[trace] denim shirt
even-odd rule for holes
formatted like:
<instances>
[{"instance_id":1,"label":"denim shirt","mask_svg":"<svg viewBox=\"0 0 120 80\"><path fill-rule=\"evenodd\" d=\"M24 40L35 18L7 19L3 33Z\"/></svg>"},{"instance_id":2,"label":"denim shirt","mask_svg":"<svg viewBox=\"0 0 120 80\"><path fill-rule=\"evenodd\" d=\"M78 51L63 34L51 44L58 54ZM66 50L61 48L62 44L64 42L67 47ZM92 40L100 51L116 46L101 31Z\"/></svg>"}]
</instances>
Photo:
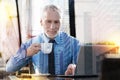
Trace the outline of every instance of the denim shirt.
<instances>
[{"instance_id":1,"label":"denim shirt","mask_svg":"<svg viewBox=\"0 0 120 80\"><path fill-rule=\"evenodd\" d=\"M49 38L43 33L40 34L40 35L33 38L26 42L27 43L22 44L20 48L16 54L17 55L12 56L9 60L6 65L6 71L9 72L14 72L21 69L21 68L27 64L28 64L31 60L34 67L34 70L38 70L39 72L44 74L47 73L48 73L48 54L46 54L41 51L40 51L36 54L31 57L27 57L26 54L26 50L31 44L36 43L41 43L48 42L49 40ZM62 74L60 75L64 74L69 64L76 64L77 60L78 52L79 54L80 45L79 41L75 38L71 36L70 36L63 32L59 32L57 36L53 39L55 40L54 46L54 50L55 64L55 74Z\"/></svg>"}]
</instances>

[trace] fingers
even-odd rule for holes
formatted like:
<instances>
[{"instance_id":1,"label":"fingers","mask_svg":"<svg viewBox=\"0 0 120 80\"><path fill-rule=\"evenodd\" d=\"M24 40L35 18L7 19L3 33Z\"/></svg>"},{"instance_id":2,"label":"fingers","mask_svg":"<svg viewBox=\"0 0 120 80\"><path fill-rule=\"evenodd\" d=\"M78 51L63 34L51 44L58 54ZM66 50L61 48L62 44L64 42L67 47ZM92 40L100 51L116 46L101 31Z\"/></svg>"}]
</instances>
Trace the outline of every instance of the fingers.
<instances>
[{"instance_id":1,"label":"fingers","mask_svg":"<svg viewBox=\"0 0 120 80\"><path fill-rule=\"evenodd\" d=\"M39 43L35 43L31 45L32 49L36 51L38 51L42 48L41 47Z\"/></svg>"},{"instance_id":2,"label":"fingers","mask_svg":"<svg viewBox=\"0 0 120 80\"><path fill-rule=\"evenodd\" d=\"M76 69L76 65L75 64L72 64L68 65L68 67L65 73L65 75L74 75L75 69Z\"/></svg>"},{"instance_id":3,"label":"fingers","mask_svg":"<svg viewBox=\"0 0 120 80\"><path fill-rule=\"evenodd\" d=\"M27 56L31 56L37 53L41 48L40 44L38 43L33 43L33 45L32 43L30 47L28 47L27 52Z\"/></svg>"},{"instance_id":4,"label":"fingers","mask_svg":"<svg viewBox=\"0 0 120 80\"><path fill-rule=\"evenodd\" d=\"M33 43L32 45L35 47L40 47L40 44L38 43Z\"/></svg>"},{"instance_id":5,"label":"fingers","mask_svg":"<svg viewBox=\"0 0 120 80\"><path fill-rule=\"evenodd\" d=\"M40 44L39 43L35 43L31 45L31 50L34 54L38 52L41 48Z\"/></svg>"}]
</instances>

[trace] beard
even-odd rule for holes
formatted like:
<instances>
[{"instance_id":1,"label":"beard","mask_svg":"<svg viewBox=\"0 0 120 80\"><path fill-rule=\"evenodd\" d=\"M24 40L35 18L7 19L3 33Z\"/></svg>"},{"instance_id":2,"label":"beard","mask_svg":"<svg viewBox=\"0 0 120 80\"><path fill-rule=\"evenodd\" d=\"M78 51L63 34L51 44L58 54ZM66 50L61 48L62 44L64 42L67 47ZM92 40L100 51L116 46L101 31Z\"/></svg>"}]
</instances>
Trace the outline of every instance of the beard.
<instances>
[{"instance_id":1,"label":"beard","mask_svg":"<svg viewBox=\"0 0 120 80\"><path fill-rule=\"evenodd\" d=\"M53 39L57 36L58 32L57 31L55 35L50 35L49 33L45 32L45 34L48 38Z\"/></svg>"}]
</instances>

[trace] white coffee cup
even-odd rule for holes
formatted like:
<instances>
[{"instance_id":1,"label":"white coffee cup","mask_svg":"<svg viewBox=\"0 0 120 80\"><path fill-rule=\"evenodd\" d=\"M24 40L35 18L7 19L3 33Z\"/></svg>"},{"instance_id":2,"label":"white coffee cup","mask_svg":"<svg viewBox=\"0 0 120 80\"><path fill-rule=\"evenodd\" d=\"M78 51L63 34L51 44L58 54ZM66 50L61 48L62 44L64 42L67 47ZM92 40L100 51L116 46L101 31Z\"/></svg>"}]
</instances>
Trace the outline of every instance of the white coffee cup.
<instances>
[{"instance_id":1,"label":"white coffee cup","mask_svg":"<svg viewBox=\"0 0 120 80\"><path fill-rule=\"evenodd\" d=\"M52 47L53 43L41 43L41 51L46 54L48 54L52 51Z\"/></svg>"}]
</instances>

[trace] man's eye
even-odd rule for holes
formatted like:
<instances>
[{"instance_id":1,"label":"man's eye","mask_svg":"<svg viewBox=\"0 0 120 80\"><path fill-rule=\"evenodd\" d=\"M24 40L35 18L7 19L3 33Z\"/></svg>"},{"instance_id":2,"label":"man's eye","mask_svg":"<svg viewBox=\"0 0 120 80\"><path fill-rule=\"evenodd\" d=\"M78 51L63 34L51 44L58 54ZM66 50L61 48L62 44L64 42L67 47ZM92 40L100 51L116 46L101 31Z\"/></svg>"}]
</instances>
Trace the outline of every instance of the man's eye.
<instances>
[{"instance_id":1,"label":"man's eye","mask_svg":"<svg viewBox=\"0 0 120 80\"><path fill-rule=\"evenodd\" d=\"M50 23L52 22L48 20L47 22Z\"/></svg>"},{"instance_id":2,"label":"man's eye","mask_svg":"<svg viewBox=\"0 0 120 80\"><path fill-rule=\"evenodd\" d=\"M55 23L59 23L59 21L55 21Z\"/></svg>"}]
</instances>

